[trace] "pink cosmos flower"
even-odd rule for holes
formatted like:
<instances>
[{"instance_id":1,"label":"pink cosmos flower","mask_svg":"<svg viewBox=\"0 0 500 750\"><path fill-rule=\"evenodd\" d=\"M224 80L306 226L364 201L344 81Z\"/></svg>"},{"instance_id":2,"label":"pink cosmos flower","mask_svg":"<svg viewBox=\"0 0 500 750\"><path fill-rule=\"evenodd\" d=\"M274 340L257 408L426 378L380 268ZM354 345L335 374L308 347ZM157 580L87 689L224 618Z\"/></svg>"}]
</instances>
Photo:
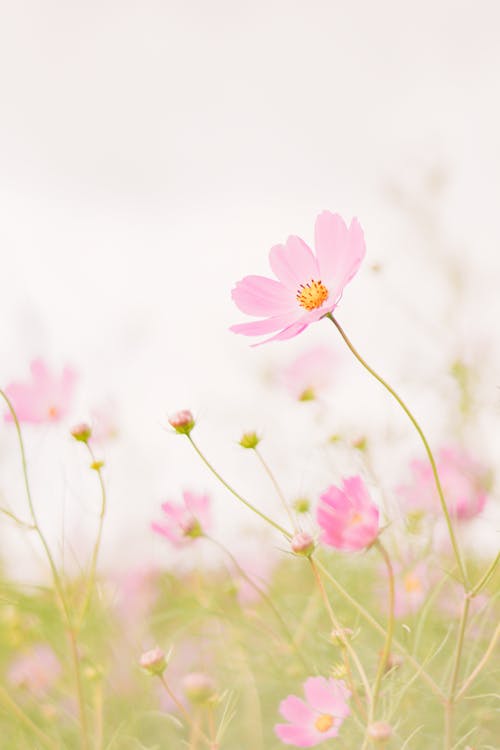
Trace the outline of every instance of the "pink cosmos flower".
<instances>
[{"instance_id":1,"label":"pink cosmos flower","mask_svg":"<svg viewBox=\"0 0 500 750\"><path fill-rule=\"evenodd\" d=\"M286 367L282 374L282 381L292 397L302 401L311 400L330 386L333 378L334 368L337 362L337 356L334 350L325 346L317 346L306 351L299 356Z\"/></svg>"},{"instance_id":2,"label":"pink cosmos flower","mask_svg":"<svg viewBox=\"0 0 500 750\"><path fill-rule=\"evenodd\" d=\"M396 618L402 618L417 613L424 603L429 593L431 586L430 574L427 566L425 562L421 561L409 566L402 566L397 564L393 564L395 579L395 591L394 614ZM384 568L384 575L387 573Z\"/></svg>"},{"instance_id":3,"label":"pink cosmos flower","mask_svg":"<svg viewBox=\"0 0 500 750\"><path fill-rule=\"evenodd\" d=\"M379 510L373 502L363 481L358 475L342 480L342 489L332 485L320 496L320 501L317 511L317 521L322 530L321 541L325 544L342 550L351 551L359 550L370 545L377 537L379 526Z\"/></svg>"},{"instance_id":4,"label":"pink cosmos flower","mask_svg":"<svg viewBox=\"0 0 500 750\"><path fill-rule=\"evenodd\" d=\"M176 547L183 547L194 539L203 535L204 531L210 526L211 515L210 510L210 499L208 495L200 495L187 491L183 491L183 504L174 504L170 502L165 502L161 506L166 518L163 522L153 522L152 527L153 531L165 537Z\"/></svg>"},{"instance_id":5,"label":"pink cosmos flower","mask_svg":"<svg viewBox=\"0 0 500 750\"><path fill-rule=\"evenodd\" d=\"M20 422L34 423L38 424L43 423L60 421L67 413L71 405L76 379L76 372L68 367L64 368L62 374L58 376L51 374L43 360L38 359L31 362L31 380L27 382L14 382L7 386L5 391L12 403ZM14 421L10 412L5 415L6 421Z\"/></svg>"},{"instance_id":6,"label":"pink cosmos flower","mask_svg":"<svg viewBox=\"0 0 500 750\"><path fill-rule=\"evenodd\" d=\"M365 254L365 243L362 229L357 220L353 219L348 229L341 216L324 210L317 218L315 228L315 255L302 239L296 236L290 236L285 245L276 245L271 249L269 257L271 268L277 279L251 275L238 282L232 292L232 298L242 312L262 319L257 321L236 325L231 328L233 332L251 336L279 332L265 341L288 339L298 334L309 325L334 310L342 295L344 288L358 270Z\"/></svg>"},{"instance_id":7,"label":"pink cosmos flower","mask_svg":"<svg viewBox=\"0 0 500 750\"><path fill-rule=\"evenodd\" d=\"M16 659L11 663L7 675L8 680L12 686L24 689L32 693L38 698L42 698L50 690L61 674L61 665L52 648L44 644L38 644L29 651Z\"/></svg>"},{"instance_id":8,"label":"pink cosmos flower","mask_svg":"<svg viewBox=\"0 0 500 750\"><path fill-rule=\"evenodd\" d=\"M294 695L290 695L280 703L280 713L289 723L275 725L275 731L280 740L286 744L302 747L311 747L338 736L339 729L344 720L350 713L348 702L350 692L343 681L321 677L309 677L304 684L305 701Z\"/></svg>"},{"instance_id":9,"label":"pink cosmos flower","mask_svg":"<svg viewBox=\"0 0 500 750\"><path fill-rule=\"evenodd\" d=\"M444 493L451 515L462 520L467 520L473 518L483 510L487 497L484 487L485 470L468 455L463 449L446 446L439 451L437 459L437 467ZM427 512L433 515L440 515L441 507L438 496L431 467L427 460L414 460L411 464L413 479L412 483L398 487L397 491L409 511Z\"/></svg>"}]
</instances>

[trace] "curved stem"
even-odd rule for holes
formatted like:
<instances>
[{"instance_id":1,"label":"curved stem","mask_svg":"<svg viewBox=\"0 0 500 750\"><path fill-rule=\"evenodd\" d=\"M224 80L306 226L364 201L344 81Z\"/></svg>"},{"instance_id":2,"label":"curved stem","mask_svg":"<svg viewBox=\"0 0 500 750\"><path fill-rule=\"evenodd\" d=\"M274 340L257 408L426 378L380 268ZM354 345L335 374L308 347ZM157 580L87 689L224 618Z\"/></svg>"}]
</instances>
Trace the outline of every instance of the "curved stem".
<instances>
[{"instance_id":1,"label":"curved stem","mask_svg":"<svg viewBox=\"0 0 500 750\"><path fill-rule=\"evenodd\" d=\"M8 517L20 526L29 530L35 530L35 525L24 521L19 518L12 512L7 509L0 507L0 513L2 513Z\"/></svg>"},{"instance_id":2,"label":"curved stem","mask_svg":"<svg viewBox=\"0 0 500 750\"><path fill-rule=\"evenodd\" d=\"M375 680L373 691L373 701L372 705L373 713L371 718L373 720L382 681L386 668L391 648L394 629L394 613L395 597L394 574L390 558L384 546L378 538L373 546L376 546L383 558L388 571L389 601L387 628L385 641L382 653L380 658Z\"/></svg>"},{"instance_id":3,"label":"curved stem","mask_svg":"<svg viewBox=\"0 0 500 750\"><path fill-rule=\"evenodd\" d=\"M456 701L460 700L481 671L484 667L495 650L496 644L500 637L500 625L498 625L494 633L491 641L484 655L469 676L465 681L456 695Z\"/></svg>"},{"instance_id":4,"label":"curved stem","mask_svg":"<svg viewBox=\"0 0 500 750\"><path fill-rule=\"evenodd\" d=\"M480 580L469 592L469 597L472 598L476 596L487 584L495 572L496 568L500 561L500 550L497 555L483 576Z\"/></svg>"},{"instance_id":5,"label":"curved stem","mask_svg":"<svg viewBox=\"0 0 500 750\"><path fill-rule=\"evenodd\" d=\"M355 348L338 322L330 312L326 316L336 327L351 352L365 369L384 387L399 404L410 420L417 432L423 444L429 460L440 502L447 526L450 539L464 588L467 589L467 575L464 564L462 559L449 512L441 484L435 460L431 449L423 431L415 417L406 404L393 388L374 370L372 369Z\"/></svg>"},{"instance_id":6,"label":"curved stem","mask_svg":"<svg viewBox=\"0 0 500 750\"><path fill-rule=\"evenodd\" d=\"M186 436L198 455L212 473L219 481L233 496L256 514L262 519L279 531L288 539L292 539L292 535L288 532L280 525L274 521L248 501L245 499L228 484L211 464L198 447L192 438L191 434L187 434Z\"/></svg>"},{"instance_id":7,"label":"curved stem","mask_svg":"<svg viewBox=\"0 0 500 750\"><path fill-rule=\"evenodd\" d=\"M287 514L292 527L296 532L296 524L291 511L284 494L272 471L260 452L257 447L253 449L261 464L268 476L275 489L284 509Z\"/></svg>"}]
</instances>

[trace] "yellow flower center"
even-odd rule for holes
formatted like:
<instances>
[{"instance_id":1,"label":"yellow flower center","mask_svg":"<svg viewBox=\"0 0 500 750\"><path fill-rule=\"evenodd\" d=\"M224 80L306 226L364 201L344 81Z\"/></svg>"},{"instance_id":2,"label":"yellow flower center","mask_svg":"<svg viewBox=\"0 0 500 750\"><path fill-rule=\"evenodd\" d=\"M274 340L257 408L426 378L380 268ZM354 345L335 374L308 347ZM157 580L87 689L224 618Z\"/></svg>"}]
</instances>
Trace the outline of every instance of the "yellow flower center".
<instances>
[{"instance_id":1,"label":"yellow flower center","mask_svg":"<svg viewBox=\"0 0 500 750\"><path fill-rule=\"evenodd\" d=\"M327 714L322 714L316 719L314 727L320 732L325 732L332 728L334 724L334 719L331 715Z\"/></svg>"},{"instance_id":2,"label":"yellow flower center","mask_svg":"<svg viewBox=\"0 0 500 750\"><path fill-rule=\"evenodd\" d=\"M405 575L404 582L404 588L407 593L413 593L422 591L422 584L419 578L414 574L410 574Z\"/></svg>"},{"instance_id":3,"label":"yellow flower center","mask_svg":"<svg viewBox=\"0 0 500 750\"><path fill-rule=\"evenodd\" d=\"M350 520L350 525L353 526L357 525L363 521L363 516L359 512L355 512L352 516Z\"/></svg>"},{"instance_id":4,"label":"yellow flower center","mask_svg":"<svg viewBox=\"0 0 500 750\"><path fill-rule=\"evenodd\" d=\"M328 290L319 279L319 281L312 279L308 284L301 284L296 295L297 300L300 306L309 311L319 308L328 297Z\"/></svg>"},{"instance_id":5,"label":"yellow flower center","mask_svg":"<svg viewBox=\"0 0 500 750\"><path fill-rule=\"evenodd\" d=\"M56 419L58 416L58 408L55 406L50 406L48 410L48 415L50 419Z\"/></svg>"}]
</instances>

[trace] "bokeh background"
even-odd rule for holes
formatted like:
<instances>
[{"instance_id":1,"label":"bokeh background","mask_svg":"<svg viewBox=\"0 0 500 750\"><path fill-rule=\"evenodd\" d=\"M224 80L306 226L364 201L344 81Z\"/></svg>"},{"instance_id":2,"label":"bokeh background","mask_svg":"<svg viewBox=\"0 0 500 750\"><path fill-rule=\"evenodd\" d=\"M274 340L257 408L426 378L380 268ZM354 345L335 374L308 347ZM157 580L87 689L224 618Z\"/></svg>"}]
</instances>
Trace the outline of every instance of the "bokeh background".
<instances>
[{"instance_id":1,"label":"bokeh background","mask_svg":"<svg viewBox=\"0 0 500 750\"><path fill-rule=\"evenodd\" d=\"M110 498L102 561L107 568L169 560L167 546L148 529L161 501L187 487L210 490L217 500L219 534L238 545L244 528L250 545L253 520L216 486L182 439L168 434L166 415L185 406L197 413L199 442L228 479L278 517L279 509L265 477L237 443L242 430L257 429L265 438L263 449L290 496L314 493L352 468L352 453L327 444L328 435L369 436L379 479L389 488L405 477L407 459L420 455L420 446L398 409L349 357L333 327L321 322L294 341L252 349L247 339L228 333L228 326L243 319L229 298L233 283L247 273L267 273L267 250L293 232L312 242L315 215L324 208L360 218L369 248L363 270L347 289L338 316L363 354L405 394L428 429L433 445L461 439L494 470L500 450L499 259L500 152L499 9L497 1L346 2L112 1L2 1L0 30L0 327L2 384L27 376L30 361L41 354L55 370L70 362L80 373L76 404L67 425L25 430L36 500L44 526L69 567L78 566L92 538L99 499L94 477L66 428L104 407L114 416L118 437L104 447ZM339 354L334 386L319 404L295 404L274 377L294 356L317 342L330 342ZM0 429L0 490L3 502L20 511L23 501L12 429ZM27 536L4 524L1 533L4 556L14 574L38 575L37 551L27 552ZM498 505L493 481L492 502L473 532L486 555L498 543ZM463 395L456 363L464 367L470 404L466 414L457 414Z\"/></svg>"}]
</instances>

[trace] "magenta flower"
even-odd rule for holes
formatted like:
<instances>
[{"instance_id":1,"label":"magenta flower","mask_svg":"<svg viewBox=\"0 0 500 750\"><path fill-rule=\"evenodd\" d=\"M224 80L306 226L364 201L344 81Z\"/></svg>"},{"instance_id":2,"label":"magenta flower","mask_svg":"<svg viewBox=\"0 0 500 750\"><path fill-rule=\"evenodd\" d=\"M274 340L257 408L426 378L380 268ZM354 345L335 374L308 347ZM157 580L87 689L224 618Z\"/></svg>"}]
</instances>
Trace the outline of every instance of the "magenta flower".
<instances>
[{"instance_id":1,"label":"magenta flower","mask_svg":"<svg viewBox=\"0 0 500 750\"><path fill-rule=\"evenodd\" d=\"M293 398L303 401L312 400L331 385L334 374L334 369L337 362L337 356L334 350L325 346L317 346L306 351L296 358L284 370L282 374L283 383Z\"/></svg>"},{"instance_id":2,"label":"magenta flower","mask_svg":"<svg viewBox=\"0 0 500 750\"><path fill-rule=\"evenodd\" d=\"M163 536L176 547L183 547L194 539L203 535L204 531L210 526L210 499L208 495L200 495L187 491L183 491L183 504L175 504L167 501L161 506L166 518L163 522L153 522L152 527L153 531Z\"/></svg>"},{"instance_id":3,"label":"magenta flower","mask_svg":"<svg viewBox=\"0 0 500 750\"><path fill-rule=\"evenodd\" d=\"M58 376L53 375L47 368L43 360L38 359L31 362L31 380L27 382L14 382L6 387L5 392L11 401L20 422L35 423L58 422L67 414L71 404L76 380L76 373L69 367L64 368L62 374ZM6 421L14 421L10 412L5 415Z\"/></svg>"},{"instance_id":4,"label":"magenta flower","mask_svg":"<svg viewBox=\"0 0 500 750\"><path fill-rule=\"evenodd\" d=\"M445 497L451 515L462 520L468 520L479 514L484 508L487 498L484 486L484 482L486 474L484 468L477 463L461 448L449 447L443 447L438 453L437 466ZM409 484L398 487L397 491L407 509L411 512L426 512L438 516L442 512L431 467L427 460L415 460L410 464L414 480Z\"/></svg>"},{"instance_id":5,"label":"magenta flower","mask_svg":"<svg viewBox=\"0 0 500 750\"><path fill-rule=\"evenodd\" d=\"M344 720L350 713L348 702L350 692L343 681L321 677L309 677L304 684L305 701L294 695L290 695L280 703L280 713L289 723L275 725L275 731L280 740L286 744L302 747L311 747L332 738L337 737L340 727Z\"/></svg>"},{"instance_id":6,"label":"magenta flower","mask_svg":"<svg viewBox=\"0 0 500 750\"><path fill-rule=\"evenodd\" d=\"M321 541L325 544L342 550L353 551L367 547L376 539L379 527L379 510L373 502L363 481L358 475L343 480L341 489L332 484L320 497L320 501L317 511L317 521L322 530Z\"/></svg>"},{"instance_id":7,"label":"magenta flower","mask_svg":"<svg viewBox=\"0 0 500 750\"><path fill-rule=\"evenodd\" d=\"M298 334L309 325L335 309L346 285L353 277L359 268L365 254L365 244L362 229L357 220L353 219L349 228L340 216L324 210L317 218L315 228L315 255L302 239L296 236L290 236L285 245L276 245L271 249L269 257L271 268L277 279L251 275L238 282L232 292L232 298L242 312L262 319L257 321L232 326L231 330L236 333L253 336L279 332L265 341L288 339Z\"/></svg>"}]
</instances>

